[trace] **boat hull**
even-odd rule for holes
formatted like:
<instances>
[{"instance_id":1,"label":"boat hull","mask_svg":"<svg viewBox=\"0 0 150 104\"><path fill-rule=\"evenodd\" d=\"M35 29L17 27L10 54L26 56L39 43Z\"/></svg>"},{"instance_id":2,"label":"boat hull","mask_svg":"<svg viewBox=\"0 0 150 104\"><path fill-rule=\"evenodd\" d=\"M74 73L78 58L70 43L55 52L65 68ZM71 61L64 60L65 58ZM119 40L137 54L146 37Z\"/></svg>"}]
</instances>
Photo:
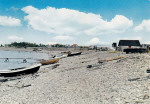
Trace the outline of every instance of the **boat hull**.
<instances>
[{"instance_id":1,"label":"boat hull","mask_svg":"<svg viewBox=\"0 0 150 104\"><path fill-rule=\"evenodd\" d=\"M32 74L37 72L40 68L41 64L38 64L38 65L26 68L10 69L12 70L6 71L0 71L0 76L9 77L18 76L19 75Z\"/></svg>"},{"instance_id":2,"label":"boat hull","mask_svg":"<svg viewBox=\"0 0 150 104\"><path fill-rule=\"evenodd\" d=\"M77 52L79 53L68 54L68 57L79 55L81 55L82 52Z\"/></svg>"},{"instance_id":3,"label":"boat hull","mask_svg":"<svg viewBox=\"0 0 150 104\"><path fill-rule=\"evenodd\" d=\"M39 62L43 65L45 65L57 63L60 59L61 58L58 58L50 60Z\"/></svg>"},{"instance_id":4,"label":"boat hull","mask_svg":"<svg viewBox=\"0 0 150 104\"><path fill-rule=\"evenodd\" d=\"M63 54L65 55L62 55L54 57L55 58L61 58L59 59L65 58L69 55L67 54Z\"/></svg>"}]
</instances>

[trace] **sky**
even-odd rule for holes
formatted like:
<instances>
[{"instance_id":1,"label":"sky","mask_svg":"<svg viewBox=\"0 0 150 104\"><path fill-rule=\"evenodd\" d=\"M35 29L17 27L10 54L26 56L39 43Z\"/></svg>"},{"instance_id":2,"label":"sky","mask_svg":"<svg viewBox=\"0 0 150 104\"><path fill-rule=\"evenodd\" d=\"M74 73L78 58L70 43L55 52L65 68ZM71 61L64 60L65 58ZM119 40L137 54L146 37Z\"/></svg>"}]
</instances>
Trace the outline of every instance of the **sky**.
<instances>
[{"instance_id":1,"label":"sky","mask_svg":"<svg viewBox=\"0 0 150 104\"><path fill-rule=\"evenodd\" d=\"M72 44L87 45L85 46L92 45L110 45L114 42L117 42L122 39L134 39L134 40L138 39L143 44L150 44L150 0L0 0L0 44L8 44L15 41L20 42L24 41L27 42L47 44L54 44L58 43L63 44Z\"/></svg>"}]
</instances>

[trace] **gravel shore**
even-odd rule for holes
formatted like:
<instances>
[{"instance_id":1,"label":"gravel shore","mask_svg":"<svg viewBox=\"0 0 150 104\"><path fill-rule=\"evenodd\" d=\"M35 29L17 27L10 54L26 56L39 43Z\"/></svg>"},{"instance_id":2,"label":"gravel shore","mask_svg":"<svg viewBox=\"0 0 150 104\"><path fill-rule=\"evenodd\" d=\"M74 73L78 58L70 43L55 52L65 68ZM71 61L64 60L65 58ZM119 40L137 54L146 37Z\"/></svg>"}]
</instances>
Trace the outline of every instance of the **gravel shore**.
<instances>
[{"instance_id":1,"label":"gravel shore","mask_svg":"<svg viewBox=\"0 0 150 104\"><path fill-rule=\"evenodd\" d=\"M40 70L35 74L31 75L27 75L9 78L0 77L0 104L149 104L150 100L150 76L148 72L147 74L145 70L150 69L150 54L144 53L146 54L130 54L116 53L97 51L99 52L91 51L85 51L80 56L69 57L61 59L58 63L51 65L41 66ZM91 68L87 68L87 65L91 65L95 64L100 60L108 59L116 57L124 56L126 57L122 59L109 61L99 66Z\"/></svg>"}]
</instances>

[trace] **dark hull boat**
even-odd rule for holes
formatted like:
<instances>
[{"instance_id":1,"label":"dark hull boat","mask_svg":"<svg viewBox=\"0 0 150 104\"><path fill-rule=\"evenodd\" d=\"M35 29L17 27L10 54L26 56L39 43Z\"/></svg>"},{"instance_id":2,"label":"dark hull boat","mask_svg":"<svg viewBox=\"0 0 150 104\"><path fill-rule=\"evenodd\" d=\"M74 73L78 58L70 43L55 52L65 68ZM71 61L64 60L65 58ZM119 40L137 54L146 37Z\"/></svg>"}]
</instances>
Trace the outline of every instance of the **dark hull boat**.
<instances>
[{"instance_id":1,"label":"dark hull boat","mask_svg":"<svg viewBox=\"0 0 150 104\"><path fill-rule=\"evenodd\" d=\"M79 55L81 55L82 52L77 52L79 53L74 53L68 54L68 57Z\"/></svg>"},{"instance_id":2,"label":"dark hull boat","mask_svg":"<svg viewBox=\"0 0 150 104\"><path fill-rule=\"evenodd\" d=\"M0 76L9 77L11 77L19 75L28 74L32 74L38 71L41 65L42 64L37 64L29 67L15 68L17 69L4 70L0 71Z\"/></svg>"}]
</instances>

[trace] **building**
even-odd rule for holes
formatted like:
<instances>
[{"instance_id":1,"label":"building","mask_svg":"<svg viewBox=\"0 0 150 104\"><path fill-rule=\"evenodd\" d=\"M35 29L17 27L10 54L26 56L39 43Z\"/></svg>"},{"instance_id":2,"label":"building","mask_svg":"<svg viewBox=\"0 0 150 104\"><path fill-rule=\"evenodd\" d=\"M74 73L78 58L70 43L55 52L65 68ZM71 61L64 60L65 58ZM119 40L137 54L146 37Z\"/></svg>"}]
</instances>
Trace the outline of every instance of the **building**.
<instances>
[{"instance_id":1,"label":"building","mask_svg":"<svg viewBox=\"0 0 150 104\"><path fill-rule=\"evenodd\" d=\"M141 45L139 41L140 40L120 40L118 46L120 51L122 51L127 48L137 48L141 47Z\"/></svg>"},{"instance_id":2,"label":"building","mask_svg":"<svg viewBox=\"0 0 150 104\"><path fill-rule=\"evenodd\" d=\"M76 44L72 44L71 47L78 47L78 45Z\"/></svg>"},{"instance_id":3,"label":"building","mask_svg":"<svg viewBox=\"0 0 150 104\"><path fill-rule=\"evenodd\" d=\"M116 51L118 47L117 48L117 43L113 43L112 46Z\"/></svg>"},{"instance_id":4,"label":"building","mask_svg":"<svg viewBox=\"0 0 150 104\"><path fill-rule=\"evenodd\" d=\"M117 43L113 43L112 46L112 47L116 48L117 47Z\"/></svg>"},{"instance_id":5,"label":"building","mask_svg":"<svg viewBox=\"0 0 150 104\"><path fill-rule=\"evenodd\" d=\"M90 45L88 48L88 50L93 50L94 49L94 45Z\"/></svg>"}]
</instances>

